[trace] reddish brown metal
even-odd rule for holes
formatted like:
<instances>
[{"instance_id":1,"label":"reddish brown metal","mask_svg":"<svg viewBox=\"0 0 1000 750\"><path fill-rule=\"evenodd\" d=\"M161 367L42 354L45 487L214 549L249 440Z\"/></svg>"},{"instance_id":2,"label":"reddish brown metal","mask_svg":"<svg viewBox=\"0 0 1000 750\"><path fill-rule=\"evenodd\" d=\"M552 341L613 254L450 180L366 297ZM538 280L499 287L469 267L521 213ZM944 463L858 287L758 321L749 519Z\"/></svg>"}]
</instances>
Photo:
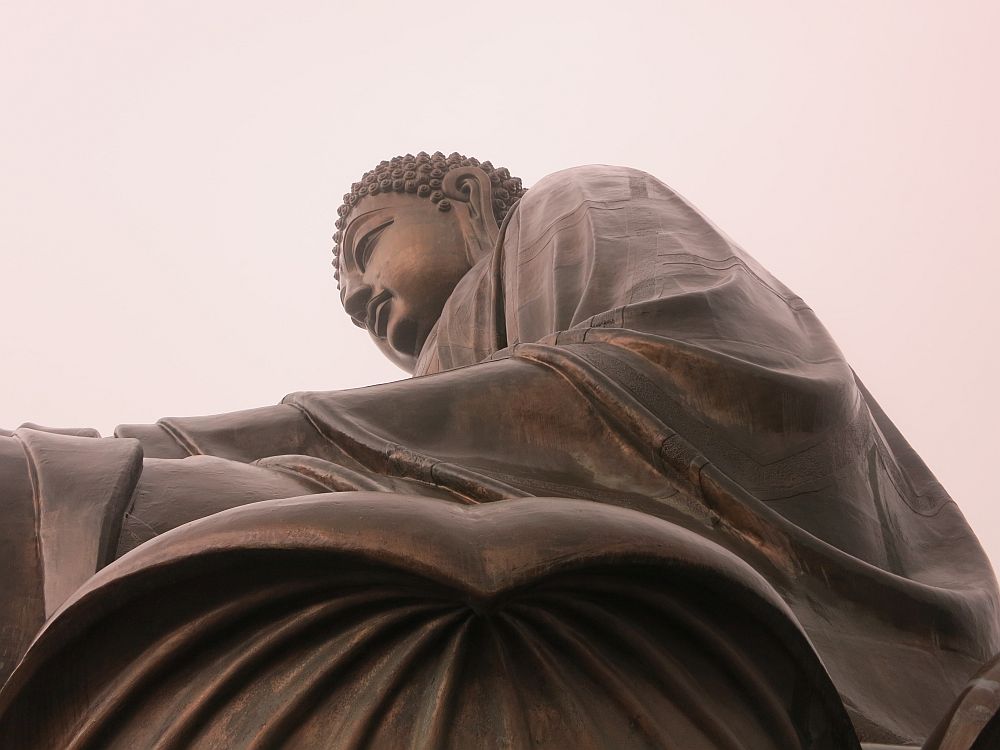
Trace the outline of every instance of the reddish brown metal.
<instances>
[{"instance_id":1,"label":"reddish brown metal","mask_svg":"<svg viewBox=\"0 0 1000 750\"><path fill-rule=\"evenodd\" d=\"M982 750L995 728L989 692L965 685L1000 648L997 587L989 563L956 506L861 383L810 308L663 183L638 170L601 166L565 170L539 181L508 212L510 174L441 156L423 194L406 189L406 160L386 165L388 188L349 195L338 228L340 284L345 306L387 355L420 377L351 391L290 394L280 405L236 413L121 426L113 439L27 427L0 437L0 566L10 574L0 637L0 748L362 747L395 748L858 748L858 742L917 747L930 735L934 750Z\"/></svg>"}]
</instances>

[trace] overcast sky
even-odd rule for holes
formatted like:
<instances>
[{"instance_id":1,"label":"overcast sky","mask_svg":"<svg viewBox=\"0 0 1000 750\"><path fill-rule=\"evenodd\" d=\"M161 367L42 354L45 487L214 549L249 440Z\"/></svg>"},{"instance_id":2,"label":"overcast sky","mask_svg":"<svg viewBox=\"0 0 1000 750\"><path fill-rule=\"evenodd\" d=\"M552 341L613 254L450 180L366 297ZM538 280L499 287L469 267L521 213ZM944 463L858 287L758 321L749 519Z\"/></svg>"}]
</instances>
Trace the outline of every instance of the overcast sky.
<instances>
[{"instance_id":1,"label":"overcast sky","mask_svg":"<svg viewBox=\"0 0 1000 750\"><path fill-rule=\"evenodd\" d=\"M289 391L354 387L403 377L341 313L329 262L335 210L349 184L383 158L410 151L458 151L508 167L529 185L552 170L587 163L623 164L646 169L679 191L814 307L877 399L961 506L995 562L1000 560L997 384L1000 380L998 281L1000 241L999 3L886 0L819 2L433 2L68 2L0 0L0 277L5 309L0 427L27 421L113 430L114 424L272 404Z\"/></svg>"}]
</instances>

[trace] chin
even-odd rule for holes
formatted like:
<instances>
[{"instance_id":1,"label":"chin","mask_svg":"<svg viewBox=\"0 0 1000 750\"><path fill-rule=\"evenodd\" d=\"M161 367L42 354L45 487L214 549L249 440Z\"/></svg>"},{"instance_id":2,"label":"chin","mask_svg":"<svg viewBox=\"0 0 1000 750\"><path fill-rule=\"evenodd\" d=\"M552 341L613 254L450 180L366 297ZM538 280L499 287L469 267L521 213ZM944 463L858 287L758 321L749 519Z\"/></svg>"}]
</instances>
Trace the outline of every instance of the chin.
<instances>
[{"instance_id":1,"label":"chin","mask_svg":"<svg viewBox=\"0 0 1000 750\"><path fill-rule=\"evenodd\" d=\"M412 375L416 368L417 358L394 350L390 350L387 352L391 361L406 372Z\"/></svg>"},{"instance_id":2,"label":"chin","mask_svg":"<svg viewBox=\"0 0 1000 750\"><path fill-rule=\"evenodd\" d=\"M385 339L377 340L379 347L393 363L408 372L413 373L422 346L426 338L426 334L416 320L407 316L400 316L389 323Z\"/></svg>"}]
</instances>

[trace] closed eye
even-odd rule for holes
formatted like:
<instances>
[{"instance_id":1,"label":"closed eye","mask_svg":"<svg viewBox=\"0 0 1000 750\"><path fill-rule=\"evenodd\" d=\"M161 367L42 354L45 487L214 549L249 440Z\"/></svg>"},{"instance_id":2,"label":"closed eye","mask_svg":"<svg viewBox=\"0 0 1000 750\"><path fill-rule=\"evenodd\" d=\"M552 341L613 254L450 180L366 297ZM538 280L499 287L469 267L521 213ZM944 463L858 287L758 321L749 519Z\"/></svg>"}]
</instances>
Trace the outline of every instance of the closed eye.
<instances>
[{"instance_id":1,"label":"closed eye","mask_svg":"<svg viewBox=\"0 0 1000 750\"><path fill-rule=\"evenodd\" d=\"M394 220L390 219L374 228L363 236L359 241L355 243L354 255L356 266L361 273L365 272L368 263L374 250L378 239L381 234Z\"/></svg>"}]
</instances>

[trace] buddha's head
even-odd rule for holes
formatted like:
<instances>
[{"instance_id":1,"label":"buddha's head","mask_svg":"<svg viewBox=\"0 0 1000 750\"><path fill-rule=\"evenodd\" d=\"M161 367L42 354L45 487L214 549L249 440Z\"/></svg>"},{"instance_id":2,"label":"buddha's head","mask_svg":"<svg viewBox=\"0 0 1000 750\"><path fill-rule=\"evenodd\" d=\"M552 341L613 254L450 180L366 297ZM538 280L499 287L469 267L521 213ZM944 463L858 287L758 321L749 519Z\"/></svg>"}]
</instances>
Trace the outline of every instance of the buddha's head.
<instances>
[{"instance_id":1,"label":"buddha's head","mask_svg":"<svg viewBox=\"0 0 1000 750\"><path fill-rule=\"evenodd\" d=\"M334 260L343 305L355 324L366 329L379 347L396 364L412 373L421 349L457 284L478 261L492 252L502 219L524 192L520 179L511 177L507 170L457 154L421 153L386 160L352 186L337 214Z\"/></svg>"}]
</instances>

